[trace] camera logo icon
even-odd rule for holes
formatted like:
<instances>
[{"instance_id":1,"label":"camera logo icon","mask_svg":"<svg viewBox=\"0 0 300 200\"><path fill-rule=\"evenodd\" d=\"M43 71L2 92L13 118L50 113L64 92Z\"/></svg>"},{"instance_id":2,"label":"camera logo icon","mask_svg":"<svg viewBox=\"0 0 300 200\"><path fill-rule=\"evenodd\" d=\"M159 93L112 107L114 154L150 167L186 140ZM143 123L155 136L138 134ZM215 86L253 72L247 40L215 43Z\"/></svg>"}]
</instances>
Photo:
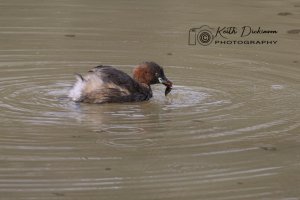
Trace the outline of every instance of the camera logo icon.
<instances>
[{"instance_id":1,"label":"camera logo icon","mask_svg":"<svg viewBox=\"0 0 300 200\"><path fill-rule=\"evenodd\" d=\"M188 44L191 45L196 45L197 43L197 42L201 45L205 46L209 45L213 41L214 37L211 30L212 30L209 26L205 25L198 28L191 28L189 31L189 38Z\"/></svg>"}]
</instances>

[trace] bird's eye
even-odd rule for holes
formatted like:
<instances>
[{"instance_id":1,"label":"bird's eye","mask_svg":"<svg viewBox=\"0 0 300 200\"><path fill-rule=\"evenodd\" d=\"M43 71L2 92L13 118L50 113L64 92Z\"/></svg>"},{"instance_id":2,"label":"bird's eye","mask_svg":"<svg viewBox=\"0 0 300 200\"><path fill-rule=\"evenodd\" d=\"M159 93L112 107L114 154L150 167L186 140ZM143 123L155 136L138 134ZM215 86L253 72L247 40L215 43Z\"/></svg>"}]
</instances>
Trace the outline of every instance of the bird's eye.
<instances>
[{"instance_id":1,"label":"bird's eye","mask_svg":"<svg viewBox=\"0 0 300 200\"><path fill-rule=\"evenodd\" d=\"M160 83L163 83L163 80L160 76L158 79Z\"/></svg>"},{"instance_id":2,"label":"bird's eye","mask_svg":"<svg viewBox=\"0 0 300 200\"><path fill-rule=\"evenodd\" d=\"M157 73L155 73L155 76L158 77L160 75Z\"/></svg>"}]
</instances>

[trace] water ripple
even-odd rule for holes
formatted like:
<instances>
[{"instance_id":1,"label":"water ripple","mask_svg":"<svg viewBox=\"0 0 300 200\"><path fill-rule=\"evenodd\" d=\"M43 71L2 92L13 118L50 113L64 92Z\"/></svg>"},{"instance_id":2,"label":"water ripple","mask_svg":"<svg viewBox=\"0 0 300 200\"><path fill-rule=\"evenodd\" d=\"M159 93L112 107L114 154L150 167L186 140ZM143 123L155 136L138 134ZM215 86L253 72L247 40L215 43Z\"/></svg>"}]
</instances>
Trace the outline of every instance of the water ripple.
<instances>
[{"instance_id":1,"label":"water ripple","mask_svg":"<svg viewBox=\"0 0 300 200\"><path fill-rule=\"evenodd\" d=\"M275 183L283 177L293 177L298 171L294 156L288 152L298 152L299 137L296 133L299 128L299 84L296 80L298 74L279 70L285 66L279 64L272 66L266 62L232 57L206 56L193 55L201 65L194 63L184 66L165 66L166 74L174 83L174 88L168 96L164 96L164 87L160 85L153 86L154 97L147 102L95 105L74 103L67 98L68 92L75 80L73 72L84 73L90 68L102 62L96 60L78 61L59 60L59 55L70 49L14 49L1 51L0 102L1 135L0 140L0 191L8 196L12 193L30 199L32 195L41 199L54 199L65 196L85 199L87 194L92 199L99 199L98 191L104 192L103 198L111 199L113 190L117 196L130 200L132 194L143 199L175 198L208 199L238 199L267 198L282 194L284 190ZM110 50L81 49L73 48L68 53L92 54L105 53L113 56ZM45 27L46 33L37 33L45 29L24 30L19 33L40 35L59 34L60 30L54 31ZM132 71L134 64L115 65L128 73ZM40 59L50 52L54 53L57 60ZM18 30L8 28L2 34ZM120 50L119 54L127 52ZM16 60L10 60L14 55ZM291 71L298 71L291 67Z\"/></svg>"}]
</instances>

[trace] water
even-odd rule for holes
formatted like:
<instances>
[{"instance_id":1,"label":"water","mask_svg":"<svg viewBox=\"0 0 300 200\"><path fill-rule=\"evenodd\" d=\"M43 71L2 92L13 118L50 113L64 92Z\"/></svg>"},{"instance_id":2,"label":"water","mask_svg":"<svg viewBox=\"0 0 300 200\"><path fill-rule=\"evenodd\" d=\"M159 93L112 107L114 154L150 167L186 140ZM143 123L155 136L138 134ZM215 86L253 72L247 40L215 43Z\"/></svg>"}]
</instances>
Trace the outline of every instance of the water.
<instances>
[{"instance_id":1,"label":"water","mask_svg":"<svg viewBox=\"0 0 300 200\"><path fill-rule=\"evenodd\" d=\"M299 3L292 1L254 1L248 2L220 1L210 2L153 1L149 2L135 1L35 1L4 1L0 2L0 124L0 199L198 199L300 199L299 152L300 100L299 39ZM174 88L168 96L164 97L164 87L159 85L153 87L154 98L148 102L98 105L78 104L68 100L67 94L75 80L74 73L84 73L98 64L112 65L130 74L135 65L146 60L152 60L164 66L167 77L174 83ZM280 32L275 38L280 42L274 46L215 46L205 47L187 45L188 29L203 23L211 25L258 25L272 27Z\"/></svg>"}]
</instances>

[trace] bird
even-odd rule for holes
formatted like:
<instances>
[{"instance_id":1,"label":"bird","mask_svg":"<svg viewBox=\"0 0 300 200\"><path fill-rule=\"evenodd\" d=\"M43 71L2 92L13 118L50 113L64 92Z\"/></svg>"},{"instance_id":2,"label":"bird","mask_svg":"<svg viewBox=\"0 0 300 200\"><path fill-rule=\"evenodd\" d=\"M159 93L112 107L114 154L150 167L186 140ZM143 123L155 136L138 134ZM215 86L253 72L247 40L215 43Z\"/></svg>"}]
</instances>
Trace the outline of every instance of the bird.
<instances>
[{"instance_id":1,"label":"bird","mask_svg":"<svg viewBox=\"0 0 300 200\"><path fill-rule=\"evenodd\" d=\"M76 102L91 103L97 104L108 103L137 102L149 100L153 95L150 85L160 83L166 86L165 92L165 96L171 92L173 84L170 80L166 78L163 68L155 62L143 62L135 67L133 70L133 78L124 72L111 66L100 65L89 70L87 74L83 76L80 74L76 74L77 81L69 92L69 98Z\"/></svg>"}]
</instances>

